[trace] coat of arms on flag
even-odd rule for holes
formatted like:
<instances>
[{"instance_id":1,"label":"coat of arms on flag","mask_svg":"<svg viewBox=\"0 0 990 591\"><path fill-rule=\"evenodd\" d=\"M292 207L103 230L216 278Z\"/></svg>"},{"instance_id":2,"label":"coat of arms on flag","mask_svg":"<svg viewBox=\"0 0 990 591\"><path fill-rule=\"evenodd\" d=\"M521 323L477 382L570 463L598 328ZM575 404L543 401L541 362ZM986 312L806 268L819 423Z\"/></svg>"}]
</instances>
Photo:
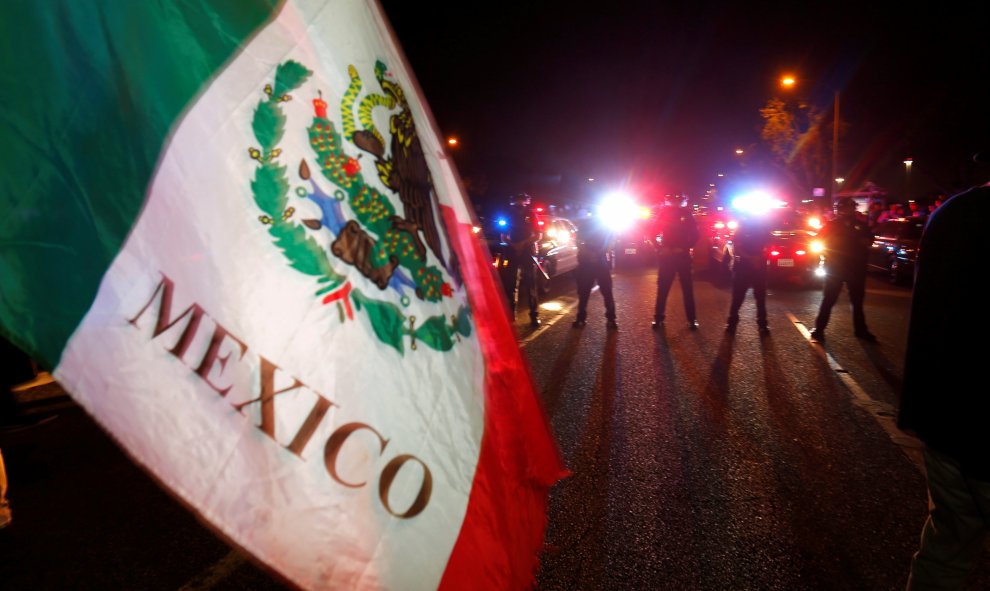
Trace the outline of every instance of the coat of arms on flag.
<instances>
[{"instance_id":1,"label":"coat of arms on flag","mask_svg":"<svg viewBox=\"0 0 990 591\"><path fill-rule=\"evenodd\" d=\"M455 337L470 335L470 309L463 304L450 319L436 314L418 321L415 315L405 315L397 305L355 290L345 274L335 266L330 256L353 268L380 289L393 292L402 306L410 305L410 294L424 302L436 302L453 294L450 280L459 283L456 254L444 252L441 237L442 221L434 214L433 184L404 91L398 83L387 78L386 66L378 61L374 74L385 94L360 95L363 83L354 66L348 67L351 83L339 102L343 135L327 117L327 104L321 92L313 100L314 116L307 130L314 164L319 173L315 178L306 157L299 159L298 178L309 185L297 187L295 193L317 205L319 217L306 218L298 225L293 218L296 208L287 204L289 182L279 141L287 122L281 107L313 72L291 60L277 67L274 84L265 85L266 98L255 109L252 128L260 147L251 147L248 153L258 163L252 188L262 223L270 226L269 232L294 269L318 278L324 303L337 302L347 320L353 318L353 307L366 310L378 338L402 352L404 335L409 337L414 350L418 341L438 350L449 350ZM404 213L400 213L385 194L367 183L359 159L347 152L349 145L375 157L373 172L387 188L399 195ZM389 144L374 123L374 108L398 109L388 117ZM326 231L334 239L328 249L305 231ZM323 189L317 179L329 183L330 189ZM429 264L427 252L431 253L436 264Z\"/></svg>"}]
</instances>

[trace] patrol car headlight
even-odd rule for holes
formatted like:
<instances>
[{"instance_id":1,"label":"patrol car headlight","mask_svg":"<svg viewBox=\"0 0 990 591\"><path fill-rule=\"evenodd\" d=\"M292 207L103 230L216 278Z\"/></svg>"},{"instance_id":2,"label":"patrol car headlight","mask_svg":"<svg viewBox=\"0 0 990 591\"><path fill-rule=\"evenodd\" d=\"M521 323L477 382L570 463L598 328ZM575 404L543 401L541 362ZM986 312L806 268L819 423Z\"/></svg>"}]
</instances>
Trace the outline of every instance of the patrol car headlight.
<instances>
[{"instance_id":1,"label":"patrol car headlight","mask_svg":"<svg viewBox=\"0 0 990 591\"><path fill-rule=\"evenodd\" d=\"M612 232L620 233L630 228L641 213L640 208L631 196L623 192L614 192L605 196L599 204L596 211L598 217Z\"/></svg>"}]
</instances>

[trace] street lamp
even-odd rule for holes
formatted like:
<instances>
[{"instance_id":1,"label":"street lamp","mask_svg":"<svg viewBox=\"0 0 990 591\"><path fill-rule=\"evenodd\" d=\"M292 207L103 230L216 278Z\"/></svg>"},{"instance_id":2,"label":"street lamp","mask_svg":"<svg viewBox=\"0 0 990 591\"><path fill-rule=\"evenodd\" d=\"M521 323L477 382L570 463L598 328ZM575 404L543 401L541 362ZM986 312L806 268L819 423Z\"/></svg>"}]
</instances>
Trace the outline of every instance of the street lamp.
<instances>
[{"instance_id":1,"label":"street lamp","mask_svg":"<svg viewBox=\"0 0 990 591\"><path fill-rule=\"evenodd\" d=\"M910 202L910 175L911 167L913 163L913 158L907 157L903 162L905 166L906 175L905 178L905 198Z\"/></svg>"}]
</instances>

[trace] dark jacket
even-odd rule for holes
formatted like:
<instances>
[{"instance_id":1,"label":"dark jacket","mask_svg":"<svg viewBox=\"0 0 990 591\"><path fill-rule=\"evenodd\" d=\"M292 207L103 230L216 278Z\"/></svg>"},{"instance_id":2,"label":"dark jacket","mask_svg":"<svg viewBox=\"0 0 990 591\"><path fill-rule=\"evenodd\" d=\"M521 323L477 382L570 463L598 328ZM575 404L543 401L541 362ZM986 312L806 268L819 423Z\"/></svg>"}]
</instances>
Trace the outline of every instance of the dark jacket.
<instances>
[{"instance_id":1,"label":"dark jacket","mask_svg":"<svg viewBox=\"0 0 990 591\"><path fill-rule=\"evenodd\" d=\"M740 220L737 228L733 235L733 254L740 260L746 262L765 263L768 248L772 240L772 235L769 224L765 218L750 216Z\"/></svg>"},{"instance_id":2,"label":"dark jacket","mask_svg":"<svg viewBox=\"0 0 990 591\"><path fill-rule=\"evenodd\" d=\"M921 237L911 308L898 427L914 432L926 445L959 461L968 476L990 482L990 389L986 384L984 370L990 356L980 339L990 331L990 318L983 310L986 291L980 269L984 267L986 212L990 204L990 186L982 186L952 197L931 214Z\"/></svg>"},{"instance_id":3,"label":"dark jacket","mask_svg":"<svg viewBox=\"0 0 990 591\"><path fill-rule=\"evenodd\" d=\"M612 234L601 221L595 218L583 218L576 221L577 231L578 261L579 265L608 264L613 238Z\"/></svg>"},{"instance_id":4,"label":"dark jacket","mask_svg":"<svg viewBox=\"0 0 990 591\"><path fill-rule=\"evenodd\" d=\"M531 256L537 254L538 248L537 243L540 239L540 233L535 230L533 218L527 210L518 206L510 209L508 216L508 227L503 235L503 240L510 245L511 249L510 253L520 261L529 262Z\"/></svg>"},{"instance_id":5,"label":"dark jacket","mask_svg":"<svg viewBox=\"0 0 990 591\"><path fill-rule=\"evenodd\" d=\"M842 275L848 273L865 272L874 236L868 225L867 221L857 216L840 216L825 223L818 235L825 245L825 265L829 273Z\"/></svg>"},{"instance_id":6,"label":"dark jacket","mask_svg":"<svg viewBox=\"0 0 990 591\"><path fill-rule=\"evenodd\" d=\"M666 206L659 209L657 227L657 234L660 238L659 245L659 254L678 254L686 252L696 244L699 238L699 231L690 209L686 207Z\"/></svg>"}]
</instances>

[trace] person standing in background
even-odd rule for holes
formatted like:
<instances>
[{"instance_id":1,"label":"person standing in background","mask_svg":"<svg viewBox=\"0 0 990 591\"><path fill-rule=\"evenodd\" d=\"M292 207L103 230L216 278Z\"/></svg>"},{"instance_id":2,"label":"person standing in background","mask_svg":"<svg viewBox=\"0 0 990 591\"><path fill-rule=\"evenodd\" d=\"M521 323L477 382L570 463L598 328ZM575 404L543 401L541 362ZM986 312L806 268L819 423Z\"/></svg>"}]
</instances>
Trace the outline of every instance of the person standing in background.
<instances>
[{"instance_id":1,"label":"person standing in background","mask_svg":"<svg viewBox=\"0 0 990 591\"><path fill-rule=\"evenodd\" d=\"M896 202L890 202L887 209L879 213L877 217L876 223L881 223L890 220L902 217L900 214L900 204Z\"/></svg>"}]
</instances>

